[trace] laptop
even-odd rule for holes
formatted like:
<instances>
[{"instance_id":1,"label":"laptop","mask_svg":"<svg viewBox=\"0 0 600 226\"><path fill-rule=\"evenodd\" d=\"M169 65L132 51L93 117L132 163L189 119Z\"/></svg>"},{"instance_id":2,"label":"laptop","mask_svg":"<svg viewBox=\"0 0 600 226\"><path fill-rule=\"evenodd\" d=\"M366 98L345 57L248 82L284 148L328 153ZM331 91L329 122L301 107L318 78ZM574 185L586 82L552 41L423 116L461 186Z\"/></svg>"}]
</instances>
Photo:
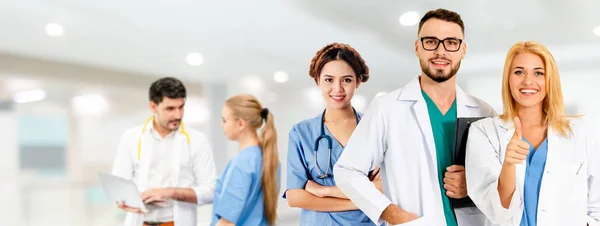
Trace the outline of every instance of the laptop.
<instances>
[{"instance_id":1,"label":"laptop","mask_svg":"<svg viewBox=\"0 0 600 226\"><path fill-rule=\"evenodd\" d=\"M155 202L148 204L144 204L140 193L137 187L133 181L122 178L106 172L98 171L98 174L103 188L108 198L116 202L124 202L126 206L135 208L139 208L142 212L147 213L155 209L163 207L168 205L168 202Z\"/></svg>"}]
</instances>

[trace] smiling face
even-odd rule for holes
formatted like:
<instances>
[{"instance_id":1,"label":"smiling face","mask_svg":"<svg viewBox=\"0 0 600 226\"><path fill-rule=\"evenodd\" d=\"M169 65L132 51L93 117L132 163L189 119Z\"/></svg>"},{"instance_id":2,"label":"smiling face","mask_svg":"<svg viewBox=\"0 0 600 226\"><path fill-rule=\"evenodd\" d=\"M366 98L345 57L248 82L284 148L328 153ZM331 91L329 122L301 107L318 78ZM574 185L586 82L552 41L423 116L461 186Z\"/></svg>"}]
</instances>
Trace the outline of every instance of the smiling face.
<instances>
[{"instance_id":1,"label":"smiling face","mask_svg":"<svg viewBox=\"0 0 600 226\"><path fill-rule=\"evenodd\" d=\"M360 83L357 79L355 72L349 64L342 60L336 60L326 63L323 67L319 79L318 85L321 90L322 95L327 104L327 108L342 109L346 107L350 104L355 91L358 87Z\"/></svg>"},{"instance_id":2,"label":"smiling face","mask_svg":"<svg viewBox=\"0 0 600 226\"><path fill-rule=\"evenodd\" d=\"M459 69L461 61L466 53L466 45L463 41L463 34L461 26L455 23L433 18L426 21L423 25L419 34L419 38L415 43L415 53L419 58L420 65L423 73L433 80L439 83L447 81L455 75Z\"/></svg>"},{"instance_id":3,"label":"smiling face","mask_svg":"<svg viewBox=\"0 0 600 226\"><path fill-rule=\"evenodd\" d=\"M544 98L546 97L546 70L544 62L540 56L532 53L522 53L515 56L512 63L509 78L509 85L512 96L517 103L519 108L542 107Z\"/></svg>"}]
</instances>

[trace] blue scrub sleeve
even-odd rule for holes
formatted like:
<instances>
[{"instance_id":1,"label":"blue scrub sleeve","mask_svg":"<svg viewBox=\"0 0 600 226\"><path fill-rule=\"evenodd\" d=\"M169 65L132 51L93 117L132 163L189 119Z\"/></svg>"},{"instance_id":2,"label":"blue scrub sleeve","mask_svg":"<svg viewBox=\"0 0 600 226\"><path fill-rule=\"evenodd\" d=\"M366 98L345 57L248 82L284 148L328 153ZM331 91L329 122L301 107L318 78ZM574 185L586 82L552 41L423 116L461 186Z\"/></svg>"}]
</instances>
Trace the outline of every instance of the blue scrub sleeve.
<instances>
[{"instance_id":1,"label":"blue scrub sleeve","mask_svg":"<svg viewBox=\"0 0 600 226\"><path fill-rule=\"evenodd\" d=\"M292 129L289 134L288 152L287 161L287 186L286 191L292 189L304 189L306 184L308 180L307 170L304 163L304 156L302 146L299 138L299 133L294 129ZM286 198L286 193L284 193L282 198Z\"/></svg>"},{"instance_id":2,"label":"blue scrub sleeve","mask_svg":"<svg viewBox=\"0 0 600 226\"><path fill-rule=\"evenodd\" d=\"M225 175L225 179L223 183L223 190L221 194L220 201L218 206L213 206L214 210L213 211L218 219L223 218L237 225L237 223L241 214L244 209L253 183L257 177L249 170L243 169L239 162L236 164L232 165L227 175ZM247 208L253 208L252 206Z\"/></svg>"}]
</instances>

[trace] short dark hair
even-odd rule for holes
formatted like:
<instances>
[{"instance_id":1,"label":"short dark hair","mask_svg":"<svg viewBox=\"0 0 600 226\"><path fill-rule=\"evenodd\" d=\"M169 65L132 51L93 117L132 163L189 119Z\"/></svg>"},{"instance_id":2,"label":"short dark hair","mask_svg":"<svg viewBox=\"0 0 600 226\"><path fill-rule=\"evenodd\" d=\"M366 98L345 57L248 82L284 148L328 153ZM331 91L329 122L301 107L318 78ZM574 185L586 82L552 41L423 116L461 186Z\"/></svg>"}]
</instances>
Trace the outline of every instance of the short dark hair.
<instances>
[{"instance_id":1,"label":"short dark hair","mask_svg":"<svg viewBox=\"0 0 600 226\"><path fill-rule=\"evenodd\" d=\"M464 36L464 23L459 14L453 11L448 10L440 8L439 9L433 10L428 11L422 18L419 24L418 31L419 34L421 30L421 29L425 22L431 19L437 19L441 20L458 24L461 28L461 30Z\"/></svg>"},{"instance_id":2,"label":"short dark hair","mask_svg":"<svg viewBox=\"0 0 600 226\"><path fill-rule=\"evenodd\" d=\"M317 82L322 69L326 63L336 60L342 60L349 64L354 71L356 75L358 81L365 82L369 79L369 69L364 60L358 52L354 48L347 44L334 42L327 45L320 49L315 55L311 61L309 72L309 76L313 78Z\"/></svg>"},{"instance_id":3,"label":"short dark hair","mask_svg":"<svg viewBox=\"0 0 600 226\"><path fill-rule=\"evenodd\" d=\"M164 97L173 98L171 99L182 98L186 98L186 89L182 82L176 78L170 77L164 77L152 83L149 89L149 100L155 103L155 104L159 104L163 101Z\"/></svg>"}]
</instances>

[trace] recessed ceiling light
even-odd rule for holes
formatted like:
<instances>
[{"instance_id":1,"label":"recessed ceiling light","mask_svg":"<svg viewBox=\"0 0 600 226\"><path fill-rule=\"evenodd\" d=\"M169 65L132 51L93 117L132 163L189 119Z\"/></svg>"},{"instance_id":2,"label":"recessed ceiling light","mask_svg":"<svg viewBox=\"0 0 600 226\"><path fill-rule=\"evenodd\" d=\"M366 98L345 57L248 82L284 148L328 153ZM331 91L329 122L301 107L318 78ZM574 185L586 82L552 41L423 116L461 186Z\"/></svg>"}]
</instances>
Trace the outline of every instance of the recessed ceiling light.
<instances>
[{"instance_id":1,"label":"recessed ceiling light","mask_svg":"<svg viewBox=\"0 0 600 226\"><path fill-rule=\"evenodd\" d=\"M375 97L379 97L384 95L387 93L385 92L378 92L375 96Z\"/></svg>"},{"instance_id":2,"label":"recessed ceiling light","mask_svg":"<svg viewBox=\"0 0 600 226\"><path fill-rule=\"evenodd\" d=\"M406 26L411 26L416 25L419 21L420 19L418 13L414 11L409 11L411 12L407 12L400 16L399 21L401 25Z\"/></svg>"},{"instance_id":3,"label":"recessed ceiling light","mask_svg":"<svg viewBox=\"0 0 600 226\"><path fill-rule=\"evenodd\" d=\"M289 78L288 74L284 71L277 71L276 73L275 71L274 78L275 82L279 83L283 83L287 82Z\"/></svg>"},{"instance_id":4,"label":"recessed ceiling light","mask_svg":"<svg viewBox=\"0 0 600 226\"><path fill-rule=\"evenodd\" d=\"M199 53L189 53L186 58L186 61L189 65L196 66L202 65L204 63L204 59L202 55Z\"/></svg>"},{"instance_id":5,"label":"recessed ceiling light","mask_svg":"<svg viewBox=\"0 0 600 226\"><path fill-rule=\"evenodd\" d=\"M53 23L50 23L45 26L45 29L48 35L54 37L58 37L63 35L64 33L64 29L61 25Z\"/></svg>"},{"instance_id":6,"label":"recessed ceiling light","mask_svg":"<svg viewBox=\"0 0 600 226\"><path fill-rule=\"evenodd\" d=\"M46 98L46 93L44 90L40 89L36 89L36 90L25 91L17 93L13 96L13 101L17 103L25 103L34 102L42 100Z\"/></svg>"},{"instance_id":7,"label":"recessed ceiling light","mask_svg":"<svg viewBox=\"0 0 600 226\"><path fill-rule=\"evenodd\" d=\"M600 26L598 26L594 28L593 31L593 32L596 36L600 36Z\"/></svg>"},{"instance_id":8,"label":"recessed ceiling light","mask_svg":"<svg viewBox=\"0 0 600 226\"><path fill-rule=\"evenodd\" d=\"M263 80L259 77L255 75L246 75L239 80L240 87L240 91L246 92L257 96L261 95L266 89L265 88Z\"/></svg>"}]
</instances>

